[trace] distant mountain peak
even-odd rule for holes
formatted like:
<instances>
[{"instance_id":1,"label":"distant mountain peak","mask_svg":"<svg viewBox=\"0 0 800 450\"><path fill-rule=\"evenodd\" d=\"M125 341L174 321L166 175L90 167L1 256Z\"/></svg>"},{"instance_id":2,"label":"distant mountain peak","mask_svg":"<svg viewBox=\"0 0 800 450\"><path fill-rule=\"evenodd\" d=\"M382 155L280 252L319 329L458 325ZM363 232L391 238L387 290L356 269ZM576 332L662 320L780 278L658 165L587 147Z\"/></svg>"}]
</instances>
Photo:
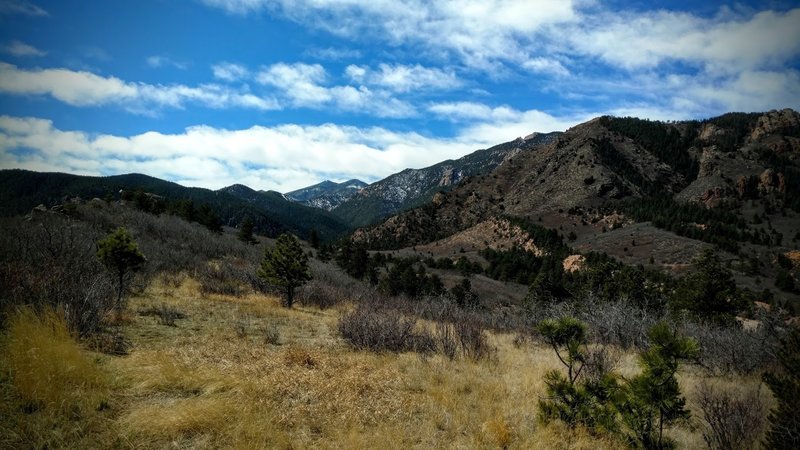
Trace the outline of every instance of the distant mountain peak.
<instances>
[{"instance_id":1,"label":"distant mountain peak","mask_svg":"<svg viewBox=\"0 0 800 450\"><path fill-rule=\"evenodd\" d=\"M324 209L329 211L350 198L361 189L367 186L367 183L357 179L352 179L339 183L328 180L323 181L314 185L286 193L284 198L310 206Z\"/></svg>"}]
</instances>

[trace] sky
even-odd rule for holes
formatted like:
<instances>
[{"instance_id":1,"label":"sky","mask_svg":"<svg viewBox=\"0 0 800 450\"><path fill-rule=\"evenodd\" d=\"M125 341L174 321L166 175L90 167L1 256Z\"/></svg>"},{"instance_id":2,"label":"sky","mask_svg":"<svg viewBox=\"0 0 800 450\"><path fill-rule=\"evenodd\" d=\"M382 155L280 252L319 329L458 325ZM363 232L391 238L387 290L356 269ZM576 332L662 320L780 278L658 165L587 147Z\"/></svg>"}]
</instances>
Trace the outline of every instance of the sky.
<instances>
[{"instance_id":1,"label":"sky","mask_svg":"<svg viewBox=\"0 0 800 450\"><path fill-rule=\"evenodd\" d=\"M561 131L602 114L665 120L702 119L733 111L800 110L800 1L767 1L467 0L123 0L88 1L0 0L0 167L102 176L138 172L192 186L216 189L239 182L257 189L287 192L328 179L340 182L354 177L370 183L407 168L420 168L536 132Z\"/></svg>"}]
</instances>

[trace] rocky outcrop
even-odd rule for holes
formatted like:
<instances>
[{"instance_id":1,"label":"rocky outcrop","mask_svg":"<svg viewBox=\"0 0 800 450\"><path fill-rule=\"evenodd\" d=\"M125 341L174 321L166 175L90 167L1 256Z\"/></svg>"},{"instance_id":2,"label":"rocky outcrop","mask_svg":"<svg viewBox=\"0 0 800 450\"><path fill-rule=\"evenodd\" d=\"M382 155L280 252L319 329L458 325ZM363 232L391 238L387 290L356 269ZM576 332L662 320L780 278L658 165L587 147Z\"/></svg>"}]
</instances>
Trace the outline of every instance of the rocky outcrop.
<instances>
[{"instance_id":1,"label":"rocky outcrop","mask_svg":"<svg viewBox=\"0 0 800 450\"><path fill-rule=\"evenodd\" d=\"M585 256L578 254L574 254L566 257L563 261L563 267L564 271L570 273L575 272L581 270L585 267L586 260Z\"/></svg>"},{"instance_id":2,"label":"rocky outcrop","mask_svg":"<svg viewBox=\"0 0 800 450\"><path fill-rule=\"evenodd\" d=\"M768 135L779 134L797 137L800 132L800 113L794 111L790 109L785 109L778 111L771 111L759 117L756 125L750 135L750 141L756 141Z\"/></svg>"}]
</instances>

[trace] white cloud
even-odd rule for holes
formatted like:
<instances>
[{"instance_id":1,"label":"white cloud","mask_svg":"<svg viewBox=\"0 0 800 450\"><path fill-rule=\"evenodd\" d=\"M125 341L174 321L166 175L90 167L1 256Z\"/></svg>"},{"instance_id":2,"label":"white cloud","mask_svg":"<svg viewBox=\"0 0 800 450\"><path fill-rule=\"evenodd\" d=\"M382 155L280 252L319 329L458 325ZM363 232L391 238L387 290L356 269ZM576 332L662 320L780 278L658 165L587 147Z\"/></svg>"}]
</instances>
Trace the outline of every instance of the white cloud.
<instances>
[{"instance_id":1,"label":"white cloud","mask_svg":"<svg viewBox=\"0 0 800 450\"><path fill-rule=\"evenodd\" d=\"M326 82L327 74L324 68L318 64L311 65L300 63L292 64L278 63L263 69L256 77L257 81L262 84L271 85L280 89L289 97L295 106L317 106L331 101L331 95L328 89L319 84Z\"/></svg>"},{"instance_id":2,"label":"white cloud","mask_svg":"<svg viewBox=\"0 0 800 450\"><path fill-rule=\"evenodd\" d=\"M712 115L730 108L753 110L792 106L794 89L788 84L795 76L797 58L800 54L800 8L779 11L723 6L714 17L667 10L610 10L610 6L593 0L557 1L456 0L203 0L208 4L233 14L276 13L309 27L361 42L378 40L405 53L411 53L452 66L455 58L461 70L478 70L496 79L522 74L529 76L550 92L571 100L580 99L608 104L608 111L651 102L652 110L681 112L680 104L691 107L693 115ZM421 84L397 70L416 66L390 66L374 68L352 65L345 74L352 80L367 86L406 92ZM689 85L701 98L689 100L670 81L670 75L689 78ZM738 81L747 77L772 84L759 86L743 85ZM615 98L593 86L609 86L621 96ZM777 86L789 88L785 100L774 95ZM638 84L646 78L650 94Z\"/></svg>"},{"instance_id":3,"label":"white cloud","mask_svg":"<svg viewBox=\"0 0 800 450\"><path fill-rule=\"evenodd\" d=\"M507 106L502 106L493 108L481 103L467 102L448 102L444 103L436 103L429 106L428 111L440 117L455 121L468 120L472 121L477 120L481 121L496 120L512 120L520 116L520 112L513 109Z\"/></svg>"},{"instance_id":4,"label":"white cloud","mask_svg":"<svg viewBox=\"0 0 800 450\"><path fill-rule=\"evenodd\" d=\"M361 58L362 54L360 50L345 48L338 48L328 47L326 48L315 48L309 49L304 52L304 55L314 58L324 60L335 61Z\"/></svg>"},{"instance_id":5,"label":"white cloud","mask_svg":"<svg viewBox=\"0 0 800 450\"><path fill-rule=\"evenodd\" d=\"M553 75L562 77L570 75L569 71L557 60L549 58L539 57L534 57L522 63L522 67L533 72Z\"/></svg>"},{"instance_id":6,"label":"white cloud","mask_svg":"<svg viewBox=\"0 0 800 450\"><path fill-rule=\"evenodd\" d=\"M359 179L373 181L409 167L421 168L536 131L562 130L575 123L572 119L560 119L535 110L516 114L511 120L500 120L472 125L452 138L434 138L411 132L398 132L379 127L363 128L330 124L311 126L289 124L270 127L255 126L240 130L229 130L205 126L189 127L183 133L169 134L149 132L132 136L99 135L58 129L49 119L0 116L0 167L99 175L139 172L185 184L215 189L238 182L259 189L271 189L286 192L327 179Z\"/></svg>"},{"instance_id":7,"label":"white cloud","mask_svg":"<svg viewBox=\"0 0 800 450\"><path fill-rule=\"evenodd\" d=\"M238 64L227 62L222 62L212 66L212 71L215 78L225 81L232 82L238 81L250 77L250 71L245 66Z\"/></svg>"},{"instance_id":8,"label":"white cloud","mask_svg":"<svg viewBox=\"0 0 800 450\"><path fill-rule=\"evenodd\" d=\"M326 86L328 75L325 69L319 64L310 64L298 63L292 64L278 63L261 69L256 79L259 83L276 87L288 100L294 107L306 107L319 109L332 107L344 111L372 114L379 117L403 118L414 116L417 111L409 104L391 96L388 92L380 90L374 91L363 85L357 87L348 85L340 86Z\"/></svg>"},{"instance_id":9,"label":"white cloud","mask_svg":"<svg viewBox=\"0 0 800 450\"><path fill-rule=\"evenodd\" d=\"M440 90L453 89L459 87L463 84L453 72L437 68L427 68L418 64L412 65L404 65L400 64L392 65L381 63L376 71L367 67L351 65L347 67L345 73L354 81L385 88L395 92L406 92L420 90Z\"/></svg>"},{"instance_id":10,"label":"white cloud","mask_svg":"<svg viewBox=\"0 0 800 450\"><path fill-rule=\"evenodd\" d=\"M16 14L32 16L46 16L49 14L44 9L30 2L23 0L0 0L0 14Z\"/></svg>"},{"instance_id":11,"label":"white cloud","mask_svg":"<svg viewBox=\"0 0 800 450\"><path fill-rule=\"evenodd\" d=\"M605 13L595 21L586 20L581 25L564 29L563 36L576 51L589 56L596 57L616 66L631 70L655 67L665 62L680 61L695 63L710 71L724 70L729 72L775 64L781 65L788 59L800 54L800 8L782 13L767 11L760 12L750 17L740 17L724 14L712 19L703 19L688 13L663 11L634 14L628 13L617 14Z\"/></svg>"},{"instance_id":12,"label":"white cloud","mask_svg":"<svg viewBox=\"0 0 800 450\"><path fill-rule=\"evenodd\" d=\"M280 108L275 100L256 96L248 92L235 91L223 86L208 84L193 87L182 85L157 85L127 82L115 77L104 77L85 71L74 71L67 69L44 69L24 70L10 64L0 63L0 92L7 94L24 95L49 95L65 103L75 106L98 106L112 104L118 104L133 112L142 113L152 113L152 107L164 107L183 108L188 103L200 104L212 108L240 107L266 110Z\"/></svg>"},{"instance_id":13,"label":"white cloud","mask_svg":"<svg viewBox=\"0 0 800 450\"><path fill-rule=\"evenodd\" d=\"M435 54L442 53L456 56L468 65L485 69L492 68L497 61L513 61L522 62L530 58L530 50L536 47L535 36L549 25L570 23L578 18L575 1L569 0L543 0L535 1L490 0L292 0L203 0L207 4L234 14L247 14L262 11L278 12L295 21L345 37L361 38L365 33L393 43L418 45Z\"/></svg>"},{"instance_id":14,"label":"white cloud","mask_svg":"<svg viewBox=\"0 0 800 450\"><path fill-rule=\"evenodd\" d=\"M15 40L2 47L3 52L19 57L29 57L27 56L38 57L44 56L48 53L35 47L20 41Z\"/></svg>"},{"instance_id":15,"label":"white cloud","mask_svg":"<svg viewBox=\"0 0 800 450\"><path fill-rule=\"evenodd\" d=\"M169 57L162 55L153 55L146 58L147 65L153 68L159 68L169 66L182 70L186 70L188 68L188 64L185 62L177 61Z\"/></svg>"}]
</instances>

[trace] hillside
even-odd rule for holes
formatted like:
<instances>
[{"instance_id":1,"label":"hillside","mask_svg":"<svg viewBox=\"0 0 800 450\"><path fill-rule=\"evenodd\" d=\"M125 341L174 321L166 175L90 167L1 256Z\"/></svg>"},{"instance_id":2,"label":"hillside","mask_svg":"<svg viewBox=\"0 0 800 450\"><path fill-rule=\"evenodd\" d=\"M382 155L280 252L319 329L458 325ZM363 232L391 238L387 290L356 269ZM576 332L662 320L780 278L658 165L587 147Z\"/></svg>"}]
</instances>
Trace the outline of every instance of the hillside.
<instances>
[{"instance_id":1,"label":"hillside","mask_svg":"<svg viewBox=\"0 0 800 450\"><path fill-rule=\"evenodd\" d=\"M285 196L289 199L310 206L330 211L352 197L361 189L367 186L368 184L356 179L352 179L341 183L337 183L327 180L311 186L286 193Z\"/></svg>"},{"instance_id":2,"label":"hillside","mask_svg":"<svg viewBox=\"0 0 800 450\"><path fill-rule=\"evenodd\" d=\"M623 408L607 410L606 418L620 428L594 430L546 417L553 373L567 373L563 359L536 329L543 320L568 313L586 322L586 341L573 345L587 361L577 387L609 375L623 383L643 373L639 355L647 349L647 332L664 314L620 299L586 304L584 309L562 310L558 305L463 307L446 295L417 299L390 295L349 277L331 263L312 257L309 268L314 278L300 290L296 307L288 308L256 275L264 249L238 241L233 233L214 234L196 223L140 211L123 202L77 202L72 216L49 210L0 221L0 302L4 327L0 329L0 447L7 448L335 448L626 448L637 429L622 420ZM695 420L691 424L667 423L662 429L679 448L700 448L718 420L748 417L747 426L736 438L752 445L767 432L766 411L777 403L765 390L759 374L775 366L775 344L783 327L721 328L687 320L672 321L677 336L694 336L702 347L696 363L687 361L675 366L680 373L671 389L679 390ZM94 242L107 233L108 225L126 227L147 259L146 267L131 279L133 288L121 312L114 303L112 278L95 256ZM722 419L708 415L707 399L742 402L738 409L723 409ZM522 237L513 227L497 228L514 236L493 241L499 247ZM93 324L93 333L78 334L73 326ZM613 408L599 393L591 398ZM628 395L622 384L613 397Z\"/></svg>"},{"instance_id":3,"label":"hillside","mask_svg":"<svg viewBox=\"0 0 800 450\"><path fill-rule=\"evenodd\" d=\"M41 203L47 207L64 203L65 198L80 197L88 200L94 198L119 198L121 191L141 191L158 196L165 202L175 202L190 200L198 207L203 204L209 205L222 221L223 225L235 227L248 215L254 220L257 231L269 236L274 236L285 230L290 230L306 237L313 228L326 238L333 238L347 229L340 221L321 210L300 205L287 200L277 193L258 194L247 198L237 195L237 190L228 188L217 191L200 188L188 188L178 184L141 174L131 174L103 177L82 176L60 173L41 173L23 170L1 170L0 175L0 217L26 213Z\"/></svg>"},{"instance_id":4,"label":"hillside","mask_svg":"<svg viewBox=\"0 0 800 450\"><path fill-rule=\"evenodd\" d=\"M430 201L437 192L445 192L452 189L465 179L471 176L488 173L518 153L529 151L554 140L560 133L535 133L524 139L519 139L482 150L477 151L456 160L447 160L429 167L420 169L407 169L370 185L360 190L348 200L333 209L333 213L354 227L369 225L398 212L421 205Z\"/></svg>"},{"instance_id":5,"label":"hillside","mask_svg":"<svg viewBox=\"0 0 800 450\"><path fill-rule=\"evenodd\" d=\"M759 291L766 288L796 302L798 293L779 289L773 282L785 269L777 265L778 256L800 248L800 129L798 112L786 110L759 114L730 114L703 121L664 123L628 118L601 117L577 126L533 152L519 152L490 173L468 179L452 191L436 194L430 203L392 217L378 225L356 231L353 239L375 249L396 249L427 244L426 248L436 247L440 240L499 217L516 217L554 229L584 252L601 251L630 264L649 264L671 270L687 266L704 247L715 246L726 251L743 285Z\"/></svg>"}]
</instances>

